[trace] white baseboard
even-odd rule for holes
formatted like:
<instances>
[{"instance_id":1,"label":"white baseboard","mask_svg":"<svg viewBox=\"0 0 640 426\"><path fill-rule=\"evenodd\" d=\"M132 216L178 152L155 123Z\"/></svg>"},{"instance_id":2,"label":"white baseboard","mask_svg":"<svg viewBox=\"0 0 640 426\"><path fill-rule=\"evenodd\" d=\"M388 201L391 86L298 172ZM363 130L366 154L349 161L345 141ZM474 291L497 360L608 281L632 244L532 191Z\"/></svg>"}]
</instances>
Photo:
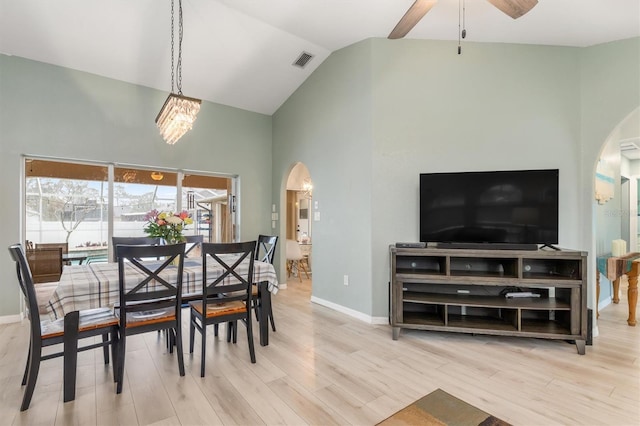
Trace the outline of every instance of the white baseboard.
<instances>
[{"instance_id":1,"label":"white baseboard","mask_svg":"<svg viewBox=\"0 0 640 426\"><path fill-rule=\"evenodd\" d=\"M594 338L598 336L599 336L599 330L597 324L597 311L601 310L606 307L612 303L612 296L609 296L598 303L598 309L594 311L593 312L593 320L592 337Z\"/></svg>"},{"instance_id":2,"label":"white baseboard","mask_svg":"<svg viewBox=\"0 0 640 426\"><path fill-rule=\"evenodd\" d=\"M311 302L324 306L339 312L350 316L370 324L388 324L388 317L373 317L335 303L313 296L311 297Z\"/></svg>"},{"instance_id":3,"label":"white baseboard","mask_svg":"<svg viewBox=\"0 0 640 426\"><path fill-rule=\"evenodd\" d=\"M12 323L19 322L23 319L21 314L15 314L17 315L12 315L0 316L0 324L7 324Z\"/></svg>"}]
</instances>

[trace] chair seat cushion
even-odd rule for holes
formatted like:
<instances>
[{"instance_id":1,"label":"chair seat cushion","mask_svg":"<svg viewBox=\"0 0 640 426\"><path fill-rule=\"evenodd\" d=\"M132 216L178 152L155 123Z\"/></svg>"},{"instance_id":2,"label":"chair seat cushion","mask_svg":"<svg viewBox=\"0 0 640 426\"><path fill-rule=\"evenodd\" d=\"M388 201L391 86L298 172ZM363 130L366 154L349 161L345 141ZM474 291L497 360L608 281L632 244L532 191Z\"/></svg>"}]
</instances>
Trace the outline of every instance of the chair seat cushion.
<instances>
[{"instance_id":1,"label":"chair seat cushion","mask_svg":"<svg viewBox=\"0 0 640 426\"><path fill-rule=\"evenodd\" d=\"M158 309L139 311L131 311L127 312L127 327L133 327L147 325L155 323L171 321L176 319L174 307L167 307Z\"/></svg>"},{"instance_id":2,"label":"chair seat cushion","mask_svg":"<svg viewBox=\"0 0 640 426\"><path fill-rule=\"evenodd\" d=\"M237 313L242 313L246 312L246 307L244 302L240 301L233 301L229 302L217 303L213 302L207 303L207 311L206 316L207 318L226 315ZM194 301L189 303L192 309L196 311L201 315L203 315L202 301Z\"/></svg>"},{"instance_id":3,"label":"chair seat cushion","mask_svg":"<svg viewBox=\"0 0 640 426\"><path fill-rule=\"evenodd\" d=\"M117 325L119 319L115 316L110 308L97 308L95 309L81 310L79 318L79 332L87 331L100 328L105 328ZM61 318L54 321L48 320L41 321L42 338L50 338L64 335L64 318Z\"/></svg>"}]
</instances>

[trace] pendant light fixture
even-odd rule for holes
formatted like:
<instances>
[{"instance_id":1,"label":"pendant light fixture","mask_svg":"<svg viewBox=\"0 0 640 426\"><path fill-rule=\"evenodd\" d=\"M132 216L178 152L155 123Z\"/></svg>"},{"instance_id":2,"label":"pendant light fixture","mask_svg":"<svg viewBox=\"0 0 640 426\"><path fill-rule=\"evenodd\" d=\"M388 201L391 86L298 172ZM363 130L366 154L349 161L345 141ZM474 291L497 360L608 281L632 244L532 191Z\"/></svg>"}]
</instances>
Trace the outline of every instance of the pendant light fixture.
<instances>
[{"instance_id":1,"label":"pendant light fixture","mask_svg":"<svg viewBox=\"0 0 640 426\"><path fill-rule=\"evenodd\" d=\"M191 130L201 106L202 100L183 96L182 92L182 55L183 23L182 0L178 0L178 47L177 64L174 68L174 0L171 0L171 92L157 116L155 121L164 140L169 144L174 144L187 132ZM174 75L176 82L177 93L174 93Z\"/></svg>"}]
</instances>

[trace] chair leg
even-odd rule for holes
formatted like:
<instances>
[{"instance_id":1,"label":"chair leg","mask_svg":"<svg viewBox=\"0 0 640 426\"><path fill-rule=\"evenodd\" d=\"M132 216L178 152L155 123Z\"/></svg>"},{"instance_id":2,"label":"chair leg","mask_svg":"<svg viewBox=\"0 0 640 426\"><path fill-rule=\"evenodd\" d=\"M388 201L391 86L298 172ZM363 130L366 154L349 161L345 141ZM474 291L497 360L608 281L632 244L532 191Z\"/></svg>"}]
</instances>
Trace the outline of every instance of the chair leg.
<instances>
[{"instance_id":1,"label":"chair leg","mask_svg":"<svg viewBox=\"0 0 640 426\"><path fill-rule=\"evenodd\" d=\"M306 267L306 259L304 260L299 260L298 262L299 266L304 272L308 280L310 277L308 271ZM299 270L299 274L301 277L301 274Z\"/></svg>"},{"instance_id":2,"label":"chair leg","mask_svg":"<svg viewBox=\"0 0 640 426\"><path fill-rule=\"evenodd\" d=\"M296 260L295 262L296 264L296 268L298 276L300 282L302 282L301 264L301 262L300 260Z\"/></svg>"},{"instance_id":3,"label":"chair leg","mask_svg":"<svg viewBox=\"0 0 640 426\"><path fill-rule=\"evenodd\" d=\"M231 342L233 331L233 322L228 322L227 325L227 342Z\"/></svg>"},{"instance_id":4,"label":"chair leg","mask_svg":"<svg viewBox=\"0 0 640 426\"><path fill-rule=\"evenodd\" d=\"M125 356L126 348L126 331L122 330L121 332L120 339L118 345L118 354L117 365L118 375L117 384L116 389L117 387L116 393L119 394L122 392L124 377Z\"/></svg>"},{"instance_id":5,"label":"chair leg","mask_svg":"<svg viewBox=\"0 0 640 426\"><path fill-rule=\"evenodd\" d=\"M178 359L179 371L180 376L185 376L185 372L183 355L182 340L182 332L179 323L174 330L175 334L175 342L177 354Z\"/></svg>"},{"instance_id":6,"label":"chair leg","mask_svg":"<svg viewBox=\"0 0 640 426\"><path fill-rule=\"evenodd\" d=\"M258 321L260 320L259 315L259 299L255 298L257 299L253 299L252 303L253 307L252 305L255 315L256 321Z\"/></svg>"},{"instance_id":7,"label":"chair leg","mask_svg":"<svg viewBox=\"0 0 640 426\"><path fill-rule=\"evenodd\" d=\"M27 377L29 369L31 353L31 342L29 342L28 354L26 363L25 364L25 368L21 385L23 386L26 385L27 381Z\"/></svg>"},{"instance_id":8,"label":"chair leg","mask_svg":"<svg viewBox=\"0 0 640 426\"><path fill-rule=\"evenodd\" d=\"M111 356L113 361L112 364L113 375L114 377L114 382L117 382L118 378L118 357L119 335L119 331L115 330L111 332Z\"/></svg>"},{"instance_id":9,"label":"chair leg","mask_svg":"<svg viewBox=\"0 0 640 426\"><path fill-rule=\"evenodd\" d=\"M273 313L271 310L268 315L271 325L273 332L276 332L275 321L274 323Z\"/></svg>"},{"instance_id":10,"label":"chair leg","mask_svg":"<svg viewBox=\"0 0 640 426\"><path fill-rule=\"evenodd\" d=\"M166 332L166 342L167 348L169 353L173 354L173 349L175 342L175 333L174 329L163 330Z\"/></svg>"},{"instance_id":11,"label":"chair leg","mask_svg":"<svg viewBox=\"0 0 640 426\"><path fill-rule=\"evenodd\" d=\"M206 346L206 324L203 318L203 322L201 324L201 330L200 328L201 336L201 377L205 377L205 368Z\"/></svg>"},{"instance_id":12,"label":"chair leg","mask_svg":"<svg viewBox=\"0 0 640 426\"><path fill-rule=\"evenodd\" d=\"M41 346L39 342L34 347L30 347L28 362L28 369L26 386L20 411L24 411L29 408L30 402L32 398L39 370L41 358Z\"/></svg>"},{"instance_id":13,"label":"chair leg","mask_svg":"<svg viewBox=\"0 0 640 426\"><path fill-rule=\"evenodd\" d=\"M193 353L194 345L194 339L195 327L193 314L191 314L190 323L190 334L189 349L189 353Z\"/></svg>"},{"instance_id":14,"label":"chair leg","mask_svg":"<svg viewBox=\"0 0 640 426\"><path fill-rule=\"evenodd\" d=\"M252 363L256 363L256 361L254 345L252 329L252 323L250 319L250 311L248 314L248 318L246 322L248 341L249 348L250 354L250 358Z\"/></svg>"},{"instance_id":15,"label":"chair leg","mask_svg":"<svg viewBox=\"0 0 640 426\"><path fill-rule=\"evenodd\" d=\"M103 346L103 350L104 364L109 364L109 348L107 343L109 342L109 335L110 334L106 333L102 335Z\"/></svg>"},{"instance_id":16,"label":"chair leg","mask_svg":"<svg viewBox=\"0 0 640 426\"><path fill-rule=\"evenodd\" d=\"M78 344L79 311L73 311L64 316L64 331L63 344L64 348L63 373L63 401L66 402L75 400L76 386L77 362Z\"/></svg>"}]
</instances>

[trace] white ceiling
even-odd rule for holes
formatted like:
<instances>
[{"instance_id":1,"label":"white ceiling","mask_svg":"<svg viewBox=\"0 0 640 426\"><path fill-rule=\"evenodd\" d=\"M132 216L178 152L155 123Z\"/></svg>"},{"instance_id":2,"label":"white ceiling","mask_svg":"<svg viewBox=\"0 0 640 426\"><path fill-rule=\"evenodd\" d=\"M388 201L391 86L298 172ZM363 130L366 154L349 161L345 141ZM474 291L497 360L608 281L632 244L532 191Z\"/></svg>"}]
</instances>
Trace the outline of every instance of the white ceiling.
<instances>
[{"instance_id":1,"label":"white ceiling","mask_svg":"<svg viewBox=\"0 0 640 426\"><path fill-rule=\"evenodd\" d=\"M184 95L270 115L290 96L331 52L367 38L386 37L414 0L184 0L183 83ZM0 0L0 52L62 66L166 91L170 90L170 0ZM573 46L583 47L640 35L640 0L542 0L526 15L514 21L484 0L466 0L467 42L497 42ZM406 38L453 40L458 39L458 0L440 0ZM303 70L291 65L303 51L316 55Z\"/></svg>"}]
</instances>

